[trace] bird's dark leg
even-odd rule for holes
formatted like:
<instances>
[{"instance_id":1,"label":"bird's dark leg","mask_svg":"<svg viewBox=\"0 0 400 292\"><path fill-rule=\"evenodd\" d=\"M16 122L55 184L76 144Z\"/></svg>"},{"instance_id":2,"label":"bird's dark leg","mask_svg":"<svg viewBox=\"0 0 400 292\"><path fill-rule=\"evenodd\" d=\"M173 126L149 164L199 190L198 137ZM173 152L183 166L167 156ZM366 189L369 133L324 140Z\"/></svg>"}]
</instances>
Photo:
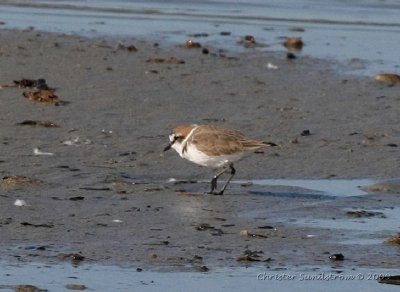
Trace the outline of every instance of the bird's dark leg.
<instances>
[{"instance_id":1,"label":"bird's dark leg","mask_svg":"<svg viewBox=\"0 0 400 292\"><path fill-rule=\"evenodd\" d=\"M235 168L233 167L233 163L230 163L229 166L230 172L230 176L218 194L219 195L223 195L224 192L226 188L229 184L236 172Z\"/></svg>"},{"instance_id":2,"label":"bird's dark leg","mask_svg":"<svg viewBox=\"0 0 400 292\"><path fill-rule=\"evenodd\" d=\"M213 178L211 181L211 190L210 194L219 195L223 195L224 192L226 188L235 174L236 171L234 167L233 168L233 163L229 163L226 167L224 167L222 171L218 172ZM221 190L216 192L217 185L217 181L219 177L223 174L228 171L229 169L231 175L224 185Z\"/></svg>"},{"instance_id":3,"label":"bird's dark leg","mask_svg":"<svg viewBox=\"0 0 400 292\"><path fill-rule=\"evenodd\" d=\"M228 170L228 167L224 167L221 171L214 175L214 176L211 181L211 189L210 194L215 194L214 191L217 187L217 182L218 178Z\"/></svg>"}]
</instances>

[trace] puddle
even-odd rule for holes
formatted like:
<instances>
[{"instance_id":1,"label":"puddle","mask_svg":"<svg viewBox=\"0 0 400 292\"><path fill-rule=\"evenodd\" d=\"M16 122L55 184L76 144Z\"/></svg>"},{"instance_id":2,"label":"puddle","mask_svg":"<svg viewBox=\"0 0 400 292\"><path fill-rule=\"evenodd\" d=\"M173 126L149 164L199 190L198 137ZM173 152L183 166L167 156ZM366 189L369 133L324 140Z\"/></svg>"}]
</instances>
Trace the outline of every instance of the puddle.
<instances>
[{"instance_id":1,"label":"puddle","mask_svg":"<svg viewBox=\"0 0 400 292\"><path fill-rule=\"evenodd\" d=\"M325 193L326 195L333 196L341 197L358 196L363 195L368 193L364 191L363 192L362 187L370 185L376 183L376 181L369 179L353 179L349 180L341 179L322 179L314 180L300 179L296 180L282 179L261 179L259 180L255 180L247 181L256 185L269 186L284 186L297 187L314 191L321 192ZM237 183L246 183L246 181L235 181Z\"/></svg>"},{"instance_id":2,"label":"puddle","mask_svg":"<svg viewBox=\"0 0 400 292\"><path fill-rule=\"evenodd\" d=\"M84 285L88 291L130 291L134 290L147 291L178 291L184 287L190 287L190 291L241 291L252 290L263 291L267 289L271 291L322 291L342 291L349 289L368 291L398 291L398 287L379 283L376 281L380 275L396 275L397 271L393 270L356 268L352 269L335 269L327 267L307 267L288 269L270 269L265 267L233 268L221 268L206 273L196 272L173 272L145 271L139 272L134 268L126 268L114 266L106 266L94 264L87 264L75 268L68 264L62 264L50 265L38 263L30 263L10 264L2 262L0 269L0 291L14 291L16 285L27 284L51 291L65 291L68 284Z\"/></svg>"},{"instance_id":3,"label":"puddle","mask_svg":"<svg viewBox=\"0 0 400 292\"><path fill-rule=\"evenodd\" d=\"M386 218L383 218L379 216L366 218L351 218L351 217L340 219L329 219L307 218L296 218L296 221L292 222L294 224L310 227L322 228L327 229L339 229L357 231L362 231L372 233L376 233L388 231L394 232L399 232L400 228L400 206L395 208L389 208L373 210L368 210L366 211L381 212L384 214Z\"/></svg>"}]
</instances>

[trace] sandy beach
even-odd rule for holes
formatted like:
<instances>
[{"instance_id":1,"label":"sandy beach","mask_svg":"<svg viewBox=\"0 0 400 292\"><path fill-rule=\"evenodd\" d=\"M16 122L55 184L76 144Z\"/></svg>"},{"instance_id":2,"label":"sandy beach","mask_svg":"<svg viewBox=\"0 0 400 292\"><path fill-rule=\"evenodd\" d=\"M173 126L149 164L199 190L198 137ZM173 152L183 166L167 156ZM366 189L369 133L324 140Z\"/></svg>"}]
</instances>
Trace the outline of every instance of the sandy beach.
<instances>
[{"instance_id":1,"label":"sandy beach","mask_svg":"<svg viewBox=\"0 0 400 292\"><path fill-rule=\"evenodd\" d=\"M14 80L43 78L63 103L58 106L32 101L22 95L30 88L4 87L0 90L1 175L0 188L0 260L29 262L34 261L55 262L69 260L79 254L83 260L125 265L151 269L159 268L204 270L218 267L256 265L279 267L307 265L398 268L398 247L383 242L397 233L398 226L391 226L391 231L368 229L369 225L399 207L398 199L400 170L398 164L400 102L399 87L379 83L368 77L344 75L337 72L333 61L303 57L288 60L285 53L260 52L253 48L240 55L209 47L206 55L203 50L149 43L143 41L89 38L31 31L0 30L0 85L12 85ZM272 179L370 179L382 183L368 194L359 196L330 197L314 191L295 187L232 183L224 196L190 195L207 191L213 171L184 161L174 152L161 153L172 127L186 123L211 124L242 131L248 137L276 142L279 146L257 153L238 163L235 180ZM379 210L358 214L365 220L366 232L356 233L352 229L313 227L301 224L306 218L334 222L353 222L352 210ZM44 127L23 121L49 121L59 127ZM378 240L376 244L342 243L359 239ZM331 261L329 255L343 253L345 261ZM14 206L17 199L26 201L27 206Z\"/></svg>"}]
</instances>

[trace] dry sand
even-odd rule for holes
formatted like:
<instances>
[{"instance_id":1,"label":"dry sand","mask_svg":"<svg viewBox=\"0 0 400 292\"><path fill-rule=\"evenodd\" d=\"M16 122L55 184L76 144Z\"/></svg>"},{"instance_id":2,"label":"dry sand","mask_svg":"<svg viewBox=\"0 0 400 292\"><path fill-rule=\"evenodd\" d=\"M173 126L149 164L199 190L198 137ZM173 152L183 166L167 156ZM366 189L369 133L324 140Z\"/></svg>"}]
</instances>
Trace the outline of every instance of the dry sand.
<instances>
[{"instance_id":1,"label":"dry sand","mask_svg":"<svg viewBox=\"0 0 400 292\"><path fill-rule=\"evenodd\" d=\"M161 156L171 128L183 123L205 123L240 130L250 137L276 142L280 146L252 156L238 163L236 179L273 178L362 178L387 179L400 177L398 147L400 140L398 125L400 114L400 87L383 85L371 79L339 74L333 62L303 57L288 61L284 54L261 52L253 48L240 55L209 48L209 54L203 54L201 50L151 44L133 40L124 40L124 48L115 40L103 40L53 34L2 30L0 34L0 84L9 84L22 78L45 78L47 83L66 104L58 106L30 101L22 96L26 89L6 87L0 90L0 168L2 179L0 186L0 259L30 261L58 261L79 253L89 260L146 267L172 266L199 267L233 266L251 263L236 260L260 260L262 265L277 266L306 265L330 265L329 255L338 251L345 255L345 266L397 267L398 248L387 244L368 245L340 244L347 239L354 239L354 232L346 230L311 228L289 223L307 217L319 219L350 219L345 208L373 209L398 206L397 195L383 187L382 193L350 198L325 199L318 194L295 188L232 184L223 196L184 195L181 191L199 192L206 191L213 171L190 164L171 151ZM47 120L60 126L53 128L17 125L26 120ZM384 239L394 235L371 232L371 237ZM29 206L19 207L13 205L16 199L24 199ZM34 155L34 147L55 155ZM262 236L242 236L243 230ZM269 61L280 69L267 69ZM159 63L156 58L173 61L169 63ZM130 45L135 45L137 52L126 49ZM303 130L309 130L311 135L301 136ZM179 183L168 182L168 178L176 178Z\"/></svg>"}]
</instances>

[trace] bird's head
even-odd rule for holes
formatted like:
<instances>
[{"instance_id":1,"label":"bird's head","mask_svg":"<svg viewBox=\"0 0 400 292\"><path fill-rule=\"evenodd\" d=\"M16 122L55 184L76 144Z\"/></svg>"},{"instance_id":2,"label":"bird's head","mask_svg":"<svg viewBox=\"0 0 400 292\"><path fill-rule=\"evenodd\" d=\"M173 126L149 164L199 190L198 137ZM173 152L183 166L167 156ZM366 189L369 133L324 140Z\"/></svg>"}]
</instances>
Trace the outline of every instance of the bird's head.
<instances>
[{"instance_id":1,"label":"bird's head","mask_svg":"<svg viewBox=\"0 0 400 292\"><path fill-rule=\"evenodd\" d=\"M164 148L164 152L169 150L169 149L173 148L176 150L180 148L183 142L188 136L193 129L194 128L198 126L196 125L186 125L184 126L179 126L173 129L172 133L169 136L170 143Z\"/></svg>"}]
</instances>

